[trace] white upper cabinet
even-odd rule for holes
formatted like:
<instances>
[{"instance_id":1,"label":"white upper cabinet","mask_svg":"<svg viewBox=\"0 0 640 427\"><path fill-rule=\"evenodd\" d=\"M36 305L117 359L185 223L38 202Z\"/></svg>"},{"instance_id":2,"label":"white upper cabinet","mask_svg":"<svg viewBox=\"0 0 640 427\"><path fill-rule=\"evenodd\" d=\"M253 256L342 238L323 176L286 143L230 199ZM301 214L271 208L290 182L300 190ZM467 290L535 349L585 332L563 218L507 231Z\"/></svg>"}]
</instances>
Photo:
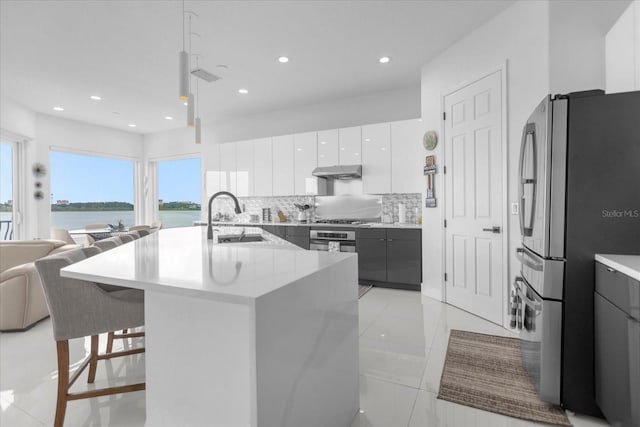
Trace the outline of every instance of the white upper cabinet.
<instances>
[{"instance_id":1,"label":"white upper cabinet","mask_svg":"<svg viewBox=\"0 0 640 427\"><path fill-rule=\"evenodd\" d=\"M340 164L339 149L339 129L333 129L331 130L318 131L317 138L318 143L317 147L318 159L318 166L334 166Z\"/></svg>"},{"instance_id":2,"label":"white upper cabinet","mask_svg":"<svg viewBox=\"0 0 640 427\"><path fill-rule=\"evenodd\" d=\"M273 163L272 138L264 138L262 139L254 140L253 145L254 182L254 196L273 196Z\"/></svg>"},{"instance_id":3,"label":"white upper cabinet","mask_svg":"<svg viewBox=\"0 0 640 427\"><path fill-rule=\"evenodd\" d=\"M273 144L273 196L286 196L294 194L294 139L293 135L286 135L272 138Z\"/></svg>"},{"instance_id":4,"label":"white upper cabinet","mask_svg":"<svg viewBox=\"0 0 640 427\"><path fill-rule=\"evenodd\" d=\"M205 161L205 194L206 198L205 202L207 202L210 196L211 196L220 190L220 179L221 175L220 164L220 148L219 144L203 145L203 158Z\"/></svg>"},{"instance_id":5,"label":"white upper cabinet","mask_svg":"<svg viewBox=\"0 0 640 427\"><path fill-rule=\"evenodd\" d=\"M422 123L417 119L400 121L391 123L391 172L392 170L391 181L392 184L391 191L395 193L420 193L426 190L425 179L423 175L424 159L429 153L424 150L422 143L422 133L423 135Z\"/></svg>"},{"instance_id":6,"label":"white upper cabinet","mask_svg":"<svg viewBox=\"0 0 640 427\"><path fill-rule=\"evenodd\" d=\"M236 143L236 191L235 195L239 197L254 196L254 157L253 153L254 149L254 141L241 141Z\"/></svg>"},{"instance_id":7,"label":"white upper cabinet","mask_svg":"<svg viewBox=\"0 0 640 427\"><path fill-rule=\"evenodd\" d=\"M294 135L294 195L306 195L306 178L312 177L312 173L318 164L317 151L318 153L317 136L317 132L309 132Z\"/></svg>"},{"instance_id":8,"label":"white upper cabinet","mask_svg":"<svg viewBox=\"0 0 640 427\"><path fill-rule=\"evenodd\" d=\"M361 127L357 127L343 128L339 129L339 164L342 165L362 164L361 153Z\"/></svg>"},{"instance_id":9,"label":"white upper cabinet","mask_svg":"<svg viewBox=\"0 0 640 427\"><path fill-rule=\"evenodd\" d=\"M220 189L224 191L228 191L235 194L237 190L236 185L236 143L226 143L224 144L220 144Z\"/></svg>"},{"instance_id":10,"label":"white upper cabinet","mask_svg":"<svg viewBox=\"0 0 640 427\"><path fill-rule=\"evenodd\" d=\"M363 192L366 194L379 194L391 192L391 128L390 123L377 124L362 126L362 175Z\"/></svg>"}]
</instances>

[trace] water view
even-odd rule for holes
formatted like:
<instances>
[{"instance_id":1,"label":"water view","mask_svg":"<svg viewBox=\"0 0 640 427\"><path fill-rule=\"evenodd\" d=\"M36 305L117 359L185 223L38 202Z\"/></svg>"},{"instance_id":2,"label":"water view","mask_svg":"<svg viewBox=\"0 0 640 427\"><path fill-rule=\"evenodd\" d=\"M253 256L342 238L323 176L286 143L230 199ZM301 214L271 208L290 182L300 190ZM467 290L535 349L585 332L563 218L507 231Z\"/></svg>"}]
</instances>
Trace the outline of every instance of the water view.
<instances>
[{"instance_id":1,"label":"water view","mask_svg":"<svg viewBox=\"0 0 640 427\"><path fill-rule=\"evenodd\" d=\"M134 211L86 211L84 212L72 211L66 212L51 212L52 228L79 229L84 228L85 225L98 223L115 224L120 220L127 226L134 225ZM187 211L159 211L159 218L162 222L164 228L170 228L187 226L191 226L194 221L200 220L200 211L196 210L191 210ZM0 220L4 221L8 221L12 219L12 212L0 212Z\"/></svg>"},{"instance_id":2,"label":"water view","mask_svg":"<svg viewBox=\"0 0 640 427\"><path fill-rule=\"evenodd\" d=\"M134 225L134 211L89 211L81 212L77 211L51 212L52 228L79 229L84 228L85 225L101 223L108 224L117 224L120 219L126 226L130 226ZM193 222L200 219L200 211L194 210L188 211L159 211L159 219L163 224L163 228L170 228L187 226L191 226Z\"/></svg>"}]
</instances>

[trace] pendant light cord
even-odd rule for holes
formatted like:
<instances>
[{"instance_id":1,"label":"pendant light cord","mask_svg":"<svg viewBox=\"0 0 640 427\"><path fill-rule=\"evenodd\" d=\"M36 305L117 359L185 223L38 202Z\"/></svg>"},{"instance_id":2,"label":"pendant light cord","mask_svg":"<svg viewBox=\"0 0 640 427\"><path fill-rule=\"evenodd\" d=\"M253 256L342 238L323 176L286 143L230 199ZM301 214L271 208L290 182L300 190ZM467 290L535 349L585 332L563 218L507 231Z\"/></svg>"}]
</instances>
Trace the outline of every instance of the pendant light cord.
<instances>
[{"instance_id":1,"label":"pendant light cord","mask_svg":"<svg viewBox=\"0 0 640 427\"><path fill-rule=\"evenodd\" d=\"M185 0L183 0L182 3L182 51L186 50L185 49L185 19L184 21L185 15Z\"/></svg>"}]
</instances>

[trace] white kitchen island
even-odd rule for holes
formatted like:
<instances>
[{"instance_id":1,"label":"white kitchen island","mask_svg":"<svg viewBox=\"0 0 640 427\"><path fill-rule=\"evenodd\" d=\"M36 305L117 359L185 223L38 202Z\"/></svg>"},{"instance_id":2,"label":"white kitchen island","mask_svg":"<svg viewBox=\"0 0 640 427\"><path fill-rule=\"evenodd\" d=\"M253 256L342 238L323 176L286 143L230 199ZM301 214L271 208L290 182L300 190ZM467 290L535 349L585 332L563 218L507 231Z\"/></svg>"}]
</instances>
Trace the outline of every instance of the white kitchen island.
<instances>
[{"instance_id":1,"label":"white kitchen island","mask_svg":"<svg viewBox=\"0 0 640 427\"><path fill-rule=\"evenodd\" d=\"M150 427L169 426L349 427L359 408L357 257L353 254L305 251L258 228L247 229L248 234L262 234L268 241L247 243L217 243L217 234L240 233L240 228L222 227L211 242L206 240L206 226L163 230L62 269L63 276L145 290L146 374L146 425Z\"/></svg>"}]
</instances>

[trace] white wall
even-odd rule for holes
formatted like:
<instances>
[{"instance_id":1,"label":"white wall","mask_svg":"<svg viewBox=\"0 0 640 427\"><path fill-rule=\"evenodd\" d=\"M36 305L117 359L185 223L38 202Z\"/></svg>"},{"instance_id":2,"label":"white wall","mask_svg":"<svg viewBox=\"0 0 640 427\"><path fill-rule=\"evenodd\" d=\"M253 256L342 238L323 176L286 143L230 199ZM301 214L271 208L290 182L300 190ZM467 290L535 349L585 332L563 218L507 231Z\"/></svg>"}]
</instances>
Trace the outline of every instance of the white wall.
<instances>
[{"instance_id":1,"label":"white wall","mask_svg":"<svg viewBox=\"0 0 640 427\"><path fill-rule=\"evenodd\" d=\"M59 150L77 152L90 155L123 158L134 160L143 160L143 144L142 137L136 134L76 121L59 118L43 114L36 114L36 137L35 142L36 152L29 165L35 162L43 163L49 172L50 168L50 151L52 146ZM27 238L35 237L48 238L50 234L50 215L49 196L34 203L35 211L28 210L28 216L35 214L37 223L29 227ZM46 196L50 193L50 173L42 179L43 186L42 190ZM29 190L33 188L33 183L29 182L27 190L27 199L34 200ZM96 183L96 185L104 185L104 183Z\"/></svg>"},{"instance_id":2,"label":"white wall","mask_svg":"<svg viewBox=\"0 0 640 427\"><path fill-rule=\"evenodd\" d=\"M569 1L535 1L520 0L490 21L446 50L422 68L422 116L425 129L434 129L442 134L441 101L443 95L466 82L473 81L502 63L507 62L507 117L508 193L507 205L517 201L516 177L522 125L536 105L549 93L563 93L605 87L605 34L628 4L628 0L592 1L587 2ZM436 194L439 200L439 208L423 208L423 293L442 299L444 290L443 271L444 256L443 237L443 177L441 173L436 176ZM506 227L509 243L509 281L513 280L519 267L514 251L520 242L518 216L510 215ZM441 143L435 151L438 163L442 164L444 151Z\"/></svg>"},{"instance_id":3,"label":"white wall","mask_svg":"<svg viewBox=\"0 0 640 427\"><path fill-rule=\"evenodd\" d=\"M636 0L630 4L610 30L605 37L606 55L606 91L610 93L640 90L640 0Z\"/></svg>"},{"instance_id":4,"label":"white wall","mask_svg":"<svg viewBox=\"0 0 640 427\"><path fill-rule=\"evenodd\" d=\"M549 85L548 26L548 2L520 1L448 49L422 68L422 118L425 129L434 129L442 136L441 104L443 95L458 87L465 82L471 82L507 62L507 121L508 179L511 183L516 179L521 127L533 109L548 92ZM438 208L423 208L423 293L438 298L442 298L444 286L443 275L444 250L443 243L444 197L442 172L436 175L436 196L438 200ZM520 239L517 233L510 230L518 230L518 217L509 215L510 221L504 226L509 234L509 253L513 254L513 249ZM439 144L434 152L437 164L442 165L444 152L443 144ZM508 203L517 200L517 188L510 184L508 192ZM512 254L510 259L511 271L515 271L516 260Z\"/></svg>"},{"instance_id":5,"label":"white wall","mask_svg":"<svg viewBox=\"0 0 640 427\"><path fill-rule=\"evenodd\" d=\"M549 63L550 93L564 93L594 89L605 89L605 36L618 17L629 5L629 0L569 1L555 1L549 1Z\"/></svg>"}]
</instances>

